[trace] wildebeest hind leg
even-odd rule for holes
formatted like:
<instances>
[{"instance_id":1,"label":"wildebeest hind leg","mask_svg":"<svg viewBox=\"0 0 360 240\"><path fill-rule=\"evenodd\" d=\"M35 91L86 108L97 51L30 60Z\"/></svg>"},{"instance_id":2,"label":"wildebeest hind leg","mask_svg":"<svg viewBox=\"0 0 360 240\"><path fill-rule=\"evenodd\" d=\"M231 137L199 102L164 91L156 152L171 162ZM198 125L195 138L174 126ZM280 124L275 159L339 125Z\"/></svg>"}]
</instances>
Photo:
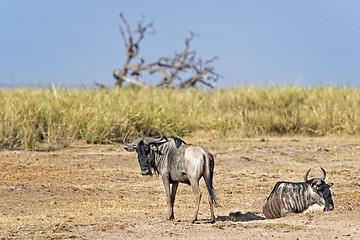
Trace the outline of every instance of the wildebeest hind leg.
<instances>
[{"instance_id":1,"label":"wildebeest hind leg","mask_svg":"<svg viewBox=\"0 0 360 240\"><path fill-rule=\"evenodd\" d=\"M199 208L201 197L202 195L200 191L199 184L199 179L193 180L190 179L191 186L193 190L195 197L195 210L192 222L193 224L196 220L197 222L197 219Z\"/></svg>"},{"instance_id":2,"label":"wildebeest hind leg","mask_svg":"<svg viewBox=\"0 0 360 240\"><path fill-rule=\"evenodd\" d=\"M174 219L174 207L175 197L179 182L178 184L178 182L174 182L172 185L172 190L170 198L171 212L171 214L170 219Z\"/></svg>"},{"instance_id":3,"label":"wildebeest hind leg","mask_svg":"<svg viewBox=\"0 0 360 240\"><path fill-rule=\"evenodd\" d=\"M214 213L213 202L210 196L209 194L208 199L210 205L210 209L211 215L210 223L215 223L215 217Z\"/></svg>"}]
</instances>

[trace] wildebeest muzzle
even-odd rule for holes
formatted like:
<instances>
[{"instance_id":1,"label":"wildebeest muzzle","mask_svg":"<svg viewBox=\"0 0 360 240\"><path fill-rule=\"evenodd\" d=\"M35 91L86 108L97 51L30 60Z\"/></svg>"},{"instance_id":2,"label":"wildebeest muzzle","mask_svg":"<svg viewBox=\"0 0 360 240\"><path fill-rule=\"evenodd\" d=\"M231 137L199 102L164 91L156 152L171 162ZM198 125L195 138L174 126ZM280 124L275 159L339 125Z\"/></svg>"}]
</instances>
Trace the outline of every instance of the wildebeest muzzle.
<instances>
[{"instance_id":1,"label":"wildebeest muzzle","mask_svg":"<svg viewBox=\"0 0 360 240\"><path fill-rule=\"evenodd\" d=\"M333 204L329 204L326 208L325 206L325 211L330 211L334 210L334 205Z\"/></svg>"},{"instance_id":2,"label":"wildebeest muzzle","mask_svg":"<svg viewBox=\"0 0 360 240\"><path fill-rule=\"evenodd\" d=\"M141 174L145 176L146 175L151 175L152 174L149 168L144 168L146 169L141 169Z\"/></svg>"}]
</instances>

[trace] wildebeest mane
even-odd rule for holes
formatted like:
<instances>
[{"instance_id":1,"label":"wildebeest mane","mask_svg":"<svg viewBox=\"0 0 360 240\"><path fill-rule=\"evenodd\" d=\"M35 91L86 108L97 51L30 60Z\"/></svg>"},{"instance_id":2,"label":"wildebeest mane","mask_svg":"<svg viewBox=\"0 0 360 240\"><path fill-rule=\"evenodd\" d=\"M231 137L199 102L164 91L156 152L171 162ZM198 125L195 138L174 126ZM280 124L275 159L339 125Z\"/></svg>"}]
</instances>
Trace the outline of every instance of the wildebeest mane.
<instances>
[{"instance_id":1,"label":"wildebeest mane","mask_svg":"<svg viewBox=\"0 0 360 240\"><path fill-rule=\"evenodd\" d=\"M188 144L181 139L177 137L171 136L168 138L172 138L175 142L176 148L180 147L182 144Z\"/></svg>"}]
</instances>

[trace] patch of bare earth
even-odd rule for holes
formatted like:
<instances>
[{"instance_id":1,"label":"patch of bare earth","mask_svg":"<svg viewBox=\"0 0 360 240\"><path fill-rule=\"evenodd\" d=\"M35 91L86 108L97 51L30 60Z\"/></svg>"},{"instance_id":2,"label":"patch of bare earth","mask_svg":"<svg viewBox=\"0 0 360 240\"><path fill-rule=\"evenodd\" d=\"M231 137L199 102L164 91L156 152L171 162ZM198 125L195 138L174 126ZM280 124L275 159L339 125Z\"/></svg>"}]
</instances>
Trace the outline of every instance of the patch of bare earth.
<instances>
[{"instance_id":1,"label":"patch of bare earth","mask_svg":"<svg viewBox=\"0 0 360 240\"><path fill-rule=\"evenodd\" d=\"M210 213L204 183L201 179L203 198L200 208L199 222L193 225L189 222L194 209L194 200L190 186L180 184L175 204L175 221L164 220L166 206L164 191L160 177L141 177L135 153L129 153L123 150L122 146L79 146L55 152L0 152L0 239L173 239L330 239L360 239L360 141L355 137L340 137L314 138L293 136L245 139L237 138L215 139L185 139L189 142L206 146L215 155L215 166L214 183L220 207L214 209L218 221L214 224L209 224ZM312 167L310 177L321 175L320 165L327 171L327 182L334 182L332 189L335 211L312 214L295 214L275 220L265 220L262 211L262 207L266 198L278 180L301 182L306 171Z\"/></svg>"}]
</instances>

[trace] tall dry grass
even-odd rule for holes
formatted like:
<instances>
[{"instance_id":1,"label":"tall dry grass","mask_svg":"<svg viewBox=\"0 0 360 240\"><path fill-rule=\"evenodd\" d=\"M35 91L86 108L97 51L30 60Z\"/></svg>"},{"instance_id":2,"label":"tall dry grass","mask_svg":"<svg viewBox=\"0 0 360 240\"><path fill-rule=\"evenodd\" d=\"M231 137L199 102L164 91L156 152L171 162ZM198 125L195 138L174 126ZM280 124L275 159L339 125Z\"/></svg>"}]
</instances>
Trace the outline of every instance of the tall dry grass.
<instances>
[{"instance_id":1,"label":"tall dry grass","mask_svg":"<svg viewBox=\"0 0 360 240\"><path fill-rule=\"evenodd\" d=\"M149 134L157 127L167 134L182 136L191 133L195 134L200 132L210 135L226 135L239 134L245 136L296 134L324 135L331 134L348 134L355 135L360 133L360 88L314 87L310 88L292 87L276 87L272 88L248 87L212 91L159 89L145 88L129 88L102 90L53 88L39 89L0 89L0 148L34 150L55 148L66 145L75 140L81 140L91 143L110 143L121 142L123 137L127 132Z\"/></svg>"}]
</instances>

